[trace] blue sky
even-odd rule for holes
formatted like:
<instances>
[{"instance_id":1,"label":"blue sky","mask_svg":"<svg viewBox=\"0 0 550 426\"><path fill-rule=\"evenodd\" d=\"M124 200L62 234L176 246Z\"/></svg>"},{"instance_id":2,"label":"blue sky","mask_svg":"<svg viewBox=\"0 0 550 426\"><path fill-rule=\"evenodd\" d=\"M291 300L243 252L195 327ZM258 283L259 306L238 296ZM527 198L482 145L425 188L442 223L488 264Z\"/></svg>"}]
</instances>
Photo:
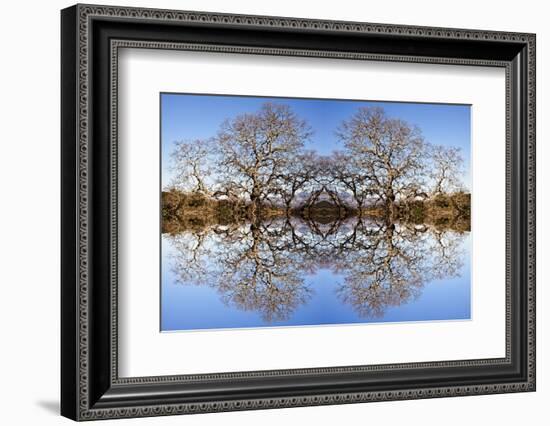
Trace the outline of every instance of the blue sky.
<instances>
[{"instance_id":1,"label":"blue sky","mask_svg":"<svg viewBox=\"0 0 550 426\"><path fill-rule=\"evenodd\" d=\"M471 189L470 164L470 144L471 137L470 128L471 118L469 105L461 105L368 101L321 99L309 99L208 95L170 94L162 92L161 100L162 187L170 183L171 175L168 169L169 157L174 142L181 140L209 138L216 135L220 124L226 119L245 113L254 113L266 102L283 103L289 105L298 116L307 121L315 132L304 148L317 151L321 155L328 155L334 150L340 150L344 146L336 139L335 132L341 122L350 118L360 106L378 106L383 108L388 116L404 120L419 127L426 141L433 144L459 147L463 156L465 173L462 180L467 187Z\"/></svg>"}]
</instances>

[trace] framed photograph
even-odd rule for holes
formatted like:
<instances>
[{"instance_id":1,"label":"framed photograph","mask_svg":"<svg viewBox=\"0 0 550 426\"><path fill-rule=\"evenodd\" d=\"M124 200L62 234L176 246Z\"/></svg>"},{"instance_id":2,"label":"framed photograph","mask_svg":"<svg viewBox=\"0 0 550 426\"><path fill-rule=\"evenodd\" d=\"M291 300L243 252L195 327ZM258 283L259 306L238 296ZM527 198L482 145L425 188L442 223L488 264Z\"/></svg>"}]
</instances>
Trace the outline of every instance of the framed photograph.
<instances>
[{"instance_id":1,"label":"framed photograph","mask_svg":"<svg viewBox=\"0 0 550 426\"><path fill-rule=\"evenodd\" d=\"M535 35L517 33L84 5L76 5L61 11L62 85L62 371L61 412L74 421L528 391L535 391Z\"/></svg>"}]
</instances>

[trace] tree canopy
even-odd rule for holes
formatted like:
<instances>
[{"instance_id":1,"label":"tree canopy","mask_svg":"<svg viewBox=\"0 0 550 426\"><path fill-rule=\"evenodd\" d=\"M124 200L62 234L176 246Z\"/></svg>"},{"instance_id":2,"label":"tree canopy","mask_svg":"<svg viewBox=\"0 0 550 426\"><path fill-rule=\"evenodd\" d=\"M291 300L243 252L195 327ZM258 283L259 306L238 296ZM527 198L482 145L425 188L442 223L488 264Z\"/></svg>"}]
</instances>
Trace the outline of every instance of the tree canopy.
<instances>
[{"instance_id":1,"label":"tree canopy","mask_svg":"<svg viewBox=\"0 0 550 426\"><path fill-rule=\"evenodd\" d=\"M183 191L202 193L217 199L245 200L255 213L265 206L280 206L288 209L313 205L324 200L332 204L360 210L369 206L380 206L392 215L396 203L464 191L462 179L464 162L459 148L432 144L426 141L419 128L398 118L389 117L381 107L361 107L335 130L335 149L331 155L321 156L313 150L305 150L306 142L312 141L313 131L309 124L298 116L289 106L281 103L265 103L258 111L227 118L211 138L177 142L172 153L173 186Z\"/></svg>"}]
</instances>

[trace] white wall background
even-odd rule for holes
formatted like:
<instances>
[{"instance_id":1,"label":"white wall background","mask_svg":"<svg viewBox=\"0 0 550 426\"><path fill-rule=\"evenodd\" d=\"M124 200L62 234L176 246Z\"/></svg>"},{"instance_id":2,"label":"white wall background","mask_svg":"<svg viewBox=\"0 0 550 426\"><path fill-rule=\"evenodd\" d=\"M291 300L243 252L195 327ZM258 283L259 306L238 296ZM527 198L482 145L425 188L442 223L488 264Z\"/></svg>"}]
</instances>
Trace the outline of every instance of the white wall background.
<instances>
[{"instance_id":1,"label":"white wall background","mask_svg":"<svg viewBox=\"0 0 550 426\"><path fill-rule=\"evenodd\" d=\"M0 207L0 378L1 423L7 425L30 424L69 424L68 420L58 416L59 392L59 165L59 10L72 2L57 0L12 2L2 4L0 83L0 185L3 202ZM120 420L118 424L177 424L200 425L227 424L231 425L284 424L352 424L356 422L373 424L450 425L486 424L513 425L524 423L543 424L547 422L550 397L549 341L550 329L550 293L546 287L550 277L550 227L543 219L550 216L550 199L546 187L550 186L550 149L547 143L550 127L545 119L550 113L548 82L550 74L550 34L544 2L535 0L513 1L505 0L495 1L463 0L459 2L408 0L377 2L342 0L332 2L284 0L265 2L246 0L207 0L113 1L104 0L102 4L119 4L137 6L391 23L533 32L537 33L538 166L538 389L536 393L426 400L202 415L198 416Z\"/></svg>"}]
</instances>

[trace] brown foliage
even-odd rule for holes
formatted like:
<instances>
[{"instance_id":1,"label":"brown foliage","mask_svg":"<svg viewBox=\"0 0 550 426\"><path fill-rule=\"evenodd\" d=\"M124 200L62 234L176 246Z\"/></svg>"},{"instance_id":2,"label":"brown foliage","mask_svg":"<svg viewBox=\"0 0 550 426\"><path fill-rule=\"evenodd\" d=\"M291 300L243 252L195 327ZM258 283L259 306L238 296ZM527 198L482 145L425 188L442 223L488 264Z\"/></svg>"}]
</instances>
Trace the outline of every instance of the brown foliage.
<instances>
[{"instance_id":1,"label":"brown foliage","mask_svg":"<svg viewBox=\"0 0 550 426\"><path fill-rule=\"evenodd\" d=\"M162 192L162 232L173 234L187 230L201 229L211 225L225 225L241 223L252 220L263 219L270 217L285 215L285 210L266 206L260 210L261 216L258 216L258 212L253 212L254 206L242 200L233 200L225 199L219 200L197 192L191 193L182 192L176 189Z\"/></svg>"},{"instance_id":2,"label":"brown foliage","mask_svg":"<svg viewBox=\"0 0 550 426\"><path fill-rule=\"evenodd\" d=\"M447 228L462 232L466 231L470 231L470 213L471 209L470 202L471 197L469 193L459 192L451 194L438 194L431 198L426 200L414 200L406 202L402 202L398 204L398 220L413 223L423 223L432 225L442 228Z\"/></svg>"}]
</instances>

